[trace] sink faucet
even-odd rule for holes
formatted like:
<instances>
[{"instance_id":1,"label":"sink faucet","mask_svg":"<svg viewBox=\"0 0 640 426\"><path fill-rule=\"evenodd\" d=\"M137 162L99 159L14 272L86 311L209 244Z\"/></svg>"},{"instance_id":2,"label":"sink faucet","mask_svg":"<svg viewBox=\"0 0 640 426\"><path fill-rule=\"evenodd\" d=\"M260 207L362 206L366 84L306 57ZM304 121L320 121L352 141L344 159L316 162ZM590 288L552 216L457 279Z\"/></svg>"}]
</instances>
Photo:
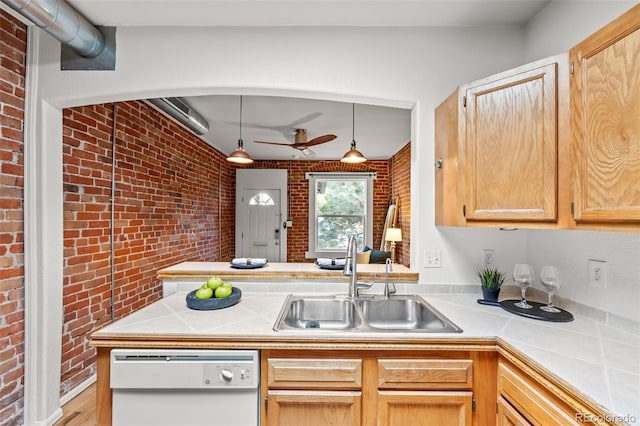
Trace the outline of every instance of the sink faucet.
<instances>
[{"instance_id":1,"label":"sink faucet","mask_svg":"<svg viewBox=\"0 0 640 426\"><path fill-rule=\"evenodd\" d=\"M385 262L385 279L384 298L388 298L390 294L395 294L396 292L395 284L393 282L389 284L389 272L393 271L392 264L392 260L388 257Z\"/></svg>"},{"instance_id":2,"label":"sink faucet","mask_svg":"<svg viewBox=\"0 0 640 426\"><path fill-rule=\"evenodd\" d=\"M352 234L349 238L347 248L345 259L345 264L343 270L343 275L350 276L350 280L348 292L348 297L357 297L359 293L359 288L370 288L373 284L358 283L357 274L357 246L356 235Z\"/></svg>"}]
</instances>

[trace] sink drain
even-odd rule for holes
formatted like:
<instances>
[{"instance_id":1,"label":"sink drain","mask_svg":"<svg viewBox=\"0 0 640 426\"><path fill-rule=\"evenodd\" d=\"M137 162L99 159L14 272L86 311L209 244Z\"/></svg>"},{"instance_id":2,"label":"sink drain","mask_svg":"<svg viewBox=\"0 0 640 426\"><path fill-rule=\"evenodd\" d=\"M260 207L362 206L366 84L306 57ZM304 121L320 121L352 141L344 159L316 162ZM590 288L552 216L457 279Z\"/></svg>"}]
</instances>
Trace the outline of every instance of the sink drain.
<instances>
[{"instance_id":1,"label":"sink drain","mask_svg":"<svg viewBox=\"0 0 640 426\"><path fill-rule=\"evenodd\" d=\"M313 320L309 320L311 321L307 321L305 325L306 328L320 328L320 324L317 321Z\"/></svg>"}]
</instances>

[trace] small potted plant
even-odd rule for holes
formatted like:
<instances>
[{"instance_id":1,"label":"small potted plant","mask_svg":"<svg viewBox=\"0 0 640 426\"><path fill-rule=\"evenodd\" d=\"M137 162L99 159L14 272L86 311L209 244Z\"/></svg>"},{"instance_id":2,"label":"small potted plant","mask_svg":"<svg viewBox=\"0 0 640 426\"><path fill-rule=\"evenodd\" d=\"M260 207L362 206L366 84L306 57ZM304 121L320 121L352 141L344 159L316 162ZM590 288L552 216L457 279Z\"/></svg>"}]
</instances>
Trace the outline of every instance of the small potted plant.
<instances>
[{"instance_id":1,"label":"small potted plant","mask_svg":"<svg viewBox=\"0 0 640 426\"><path fill-rule=\"evenodd\" d=\"M483 295L483 300L491 302L497 302L500 289L505 280L505 275L496 268L492 267L486 267L478 273L481 283L481 287Z\"/></svg>"}]
</instances>

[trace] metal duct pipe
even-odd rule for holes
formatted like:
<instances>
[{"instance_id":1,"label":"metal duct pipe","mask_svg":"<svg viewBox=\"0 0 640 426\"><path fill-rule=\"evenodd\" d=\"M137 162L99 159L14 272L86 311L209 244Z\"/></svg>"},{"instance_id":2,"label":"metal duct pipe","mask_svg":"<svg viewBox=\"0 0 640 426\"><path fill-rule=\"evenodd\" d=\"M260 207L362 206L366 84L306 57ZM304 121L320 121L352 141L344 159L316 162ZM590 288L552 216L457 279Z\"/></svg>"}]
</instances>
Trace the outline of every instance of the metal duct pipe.
<instances>
[{"instance_id":1,"label":"metal duct pipe","mask_svg":"<svg viewBox=\"0 0 640 426\"><path fill-rule=\"evenodd\" d=\"M97 56L103 50L105 43L103 34L70 5L63 0L1 0L6 4L63 43L69 46L79 55L90 58Z\"/></svg>"},{"instance_id":2,"label":"metal duct pipe","mask_svg":"<svg viewBox=\"0 0 640 426\"><path fill-rule=\"evenodd\" d=\"M146 101L171 117L189 129L197 135L202 135L208 132L209 128L208 122L198 112L193 109L178 97L169 97L165 98L157 98L147 99Z\"/></svg>"}]
</instances>

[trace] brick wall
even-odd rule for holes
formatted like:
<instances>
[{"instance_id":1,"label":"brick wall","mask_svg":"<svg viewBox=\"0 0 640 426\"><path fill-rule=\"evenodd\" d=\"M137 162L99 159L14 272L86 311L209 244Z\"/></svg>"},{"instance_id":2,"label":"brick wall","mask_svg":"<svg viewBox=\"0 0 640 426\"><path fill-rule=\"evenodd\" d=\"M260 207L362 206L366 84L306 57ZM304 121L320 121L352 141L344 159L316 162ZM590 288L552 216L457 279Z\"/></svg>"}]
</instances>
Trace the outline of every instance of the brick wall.
<instances>
[{"instance_id":1,"label":"brick wall","mask_svg":"<svg viewBox=\"0 0 640 426\"><path fill-rule=\"evenodd\" d=\"M160 298L162 284L155 278L158 270L183 261L217 261L230 258L233 247L229 235L219 236L220 221L233 223L234 202L227 202L231 197L235 198L235 174L219 152L143 102L132 101L117 104L116 123L117 135L115 179L116 185L114 219L115 319L120 318ZM113 110L112 103L67 109L63 111L64 215L64 313L61 393L66 393L95 372L95 350L89 346L90 333L111 321L110 198L111 194Z\"/></svg>"},{"instance_id":2,"label":"brick wall","mask_svg":"<svg viewBox=\"0 0 640 426\"><path fill-rule=\"evenodd\" d=\"M0 425L5 426L22 424L24 401L24 288L23 181L23 160L24 140L23 135L26 43L26 26L0 9Z\"/></svg>"},{"instance_id":3,"label":"brick wall","mask_svg":"<svg viewBox=\"0 0 640 426\"><path fill-rule=\"evenodd\" d=\"M391 161L383 160L372 160L359 164L346 164L339 161L284 160L280 161L255 161L255 168L261 168L284 169L288 170L289 213L288 217L293 223L293 227L288 229L287 250L287 262L311 262L311 259L305 259L304 255L308 248L308 223L309 219L308 204L308 181L305 177L305 173L310 172L376 172L378 177L374 181L374 205L373 209L374 225L373 234L374 248L379 248L385 218L390 199L390 193L391 189L389 167Z\"/></svg>"},{"instance_id":4,"label":"brick wall","mask_svg":"<svg viewBox=\"0 0 640 426\"><path fill-rule=\"evenodd\" d=\"M398 211L397 224L402 230L403 241L396 244L396 261L408 267L410 266L410 236L411 226L410 226L411 212L411 143L409 142L394 155L390 160L391 165L394 197L398 197Z\"/></svg>"}]
</instances>

